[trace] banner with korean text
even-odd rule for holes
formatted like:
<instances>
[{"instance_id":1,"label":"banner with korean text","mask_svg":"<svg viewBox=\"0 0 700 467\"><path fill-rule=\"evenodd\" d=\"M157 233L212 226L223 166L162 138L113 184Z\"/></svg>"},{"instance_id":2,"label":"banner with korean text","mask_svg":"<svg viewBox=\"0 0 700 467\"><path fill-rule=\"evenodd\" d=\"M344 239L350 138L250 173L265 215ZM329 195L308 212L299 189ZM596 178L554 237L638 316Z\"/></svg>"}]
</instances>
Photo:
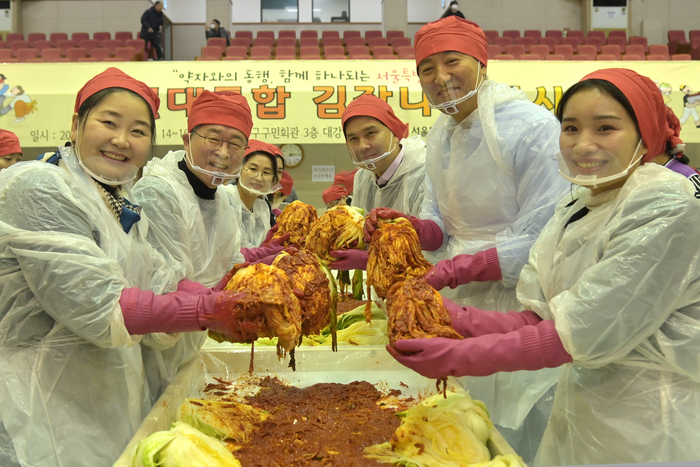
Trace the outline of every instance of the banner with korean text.
<instances>
[{"instance_id":1,"label":"banner with korean text","mask_svg":"<svg viewBox=\"0 0 700 467\"><path fill-rule=\"evenodd\" d=\"M439 114L429 107L416 74L414 61L393 60L321 61L275 61L167 62L0 64L0 127L15 132L24 147L43 147L60 145L69 139L71 118L76 93L88 79L112 65L145 82L159 93L161 103L157 124L157 144L179 145L186 130L186 119L191 105L202 90L230 90L242 93L248 100L255 118L252 137L276 144L295 143L345 143L339 120L344 109L351 100L365 93L372 93L389 103L399 118L409 123L411 134L426 135ZM592 70L608 67L627 67L652 78L662 91L666 104L673 109L683 124L681 138L686 142L700 142L700 91L700 65L698 61L637 62L533 61L493 61L488 64L488 78L522 88L531 101L550 110L554 109L564 90Z\"/></svg>"}]
</instances>

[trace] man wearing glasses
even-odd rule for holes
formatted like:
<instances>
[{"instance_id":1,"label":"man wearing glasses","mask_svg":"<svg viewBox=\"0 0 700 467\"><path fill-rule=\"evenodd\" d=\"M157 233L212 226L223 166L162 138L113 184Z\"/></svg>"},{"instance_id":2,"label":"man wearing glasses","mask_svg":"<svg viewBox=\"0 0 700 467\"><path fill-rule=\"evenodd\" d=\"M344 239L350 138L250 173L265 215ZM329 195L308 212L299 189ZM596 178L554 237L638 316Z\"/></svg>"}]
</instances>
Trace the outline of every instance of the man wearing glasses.
<instances>
[{"instance_id":1,"label":"man wearing glasses","mask_svg":"<svg viewBox=\"0 0 700 467\"><path fill-rule=\"evenodd\" d=\"M182 266L185 278L208 287L216 286L234 265L245 261L254 262L280 251L284 236L277 243L264 248L241 248L242 237L240 209L228 190L219 189L238 176L253 125L251 112L246 99L239 94L226 91L217 92L203 91L193 104L188 119L188 132L183 135L184 149L170 152L161 159L153 158L144 169L144 175L133 188L136 201L141 205L149 220L148 241L169 261ZM205 339L206 333L187 333L173 346L164 351L144 347L143 353L153 401L161 394L180 366L195 356ZM178 286L178 290L188 285L183 280Z\"/></svg>"}]
</instances>

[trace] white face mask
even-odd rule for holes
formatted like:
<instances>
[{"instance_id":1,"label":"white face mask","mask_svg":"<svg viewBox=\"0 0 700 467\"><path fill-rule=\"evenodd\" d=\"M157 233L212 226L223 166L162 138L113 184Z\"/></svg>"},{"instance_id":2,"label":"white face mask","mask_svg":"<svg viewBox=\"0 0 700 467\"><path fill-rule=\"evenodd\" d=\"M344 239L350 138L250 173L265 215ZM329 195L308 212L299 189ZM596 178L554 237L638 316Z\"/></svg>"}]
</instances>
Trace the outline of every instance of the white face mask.
<instances>
[{"instance_id":1,"label":"white face mask","mask_svg":"<svg viewBox=\"0 0 700 467\"><path fill-rule=\"evenodd\" d=\"M239 185L254 196L265 196L281 189L281 185L279 182L273 185L274 175L272 180L266 180L262 178L262 175L251 175L252 170L242 169L242 172L248 172L241 175L238 181ZM263 184L259 187L252 186L253 183L258 184ZM264 188L266 184L268 188ZM258 169L254 170L258 172Z\"/></svg>"},{"instance_id":2,"label":"white face mask","mask_svg":"<svg viewBox=\"0 0 700 467\"><path fill-rule=\"evenodd\" d=\"M191 151L186 148L186 157L193 171L207 175L212 177L210 184L214 186L217 186L228 183L230 180L238 178L240 174L240 171L232 174L228 174L221 172L216 172L207 170L200 167L195 164L192 156Z\"/></svg>"},{"instance_id":3,"label":"white face mask","mask_svg":"<svg viewBox=\"0 0 700 467\"><path fill-rule=\"evenodd\" d=\"M372 170L376 169L376 164L380 161L388 157L396 148L397 143L394 140L394 135L389 130L388 134L390 141L373 142L372 147L375 153L380 153L377 156L370 158L364 160L359 148L353 148L349 142L348 144L348 150L351 156L354 166ZM384 150L388 147L388 150Z\"/></svg>"},{"instance_id":4,"label":"white face mask","mask_svg":"<svg viewBox=\"0 0 700 467\"><path fill-rule=\"evenodd\" d=\"M440 110L449 115L453 115L459 112L457 105L475 96L484 80L483 75L479 70L477 78L477 82L475 88L464 95L460 96L463 91L454 89L459 88L463 89L462 83L452 83L453 77L443 86L431 86L429 90L425 92L429 102L429 106L433 109ZM435 104L444 98L433 94L437 92L447 97L447 101Z\"/></svg>"},{"instance_id":5,"label":"white face mask","mask_svg":"<svg viewBox=\"0 0 700 467\"><path fill-rule=\"evenodd\" d=\"M210 27L210 29L214 30L216 29L216 25L213 23L211 23L209 27Z\"/></svg>"},{"instance_id":6,"label":"white face mask","mask_svg":"<svg viewBox=\"0 0 700 467\"><path fill-rule=\"evenodd\" d=\"M96 180L110 186L118 186L132 181L137 177L138 173L139 167L129 163L113 162L108 158L100 156L89 156L84 161L79 152L79 130L76 128L76 140L74 150L79 163L83 170ZM123 171L122 175L118 177L106 173L105 169L109 169L113 166L113 172L119 172Z\"/></svg>"},{"instance_id":7,"label":"white face mask","mask_svg":"<svg viewBox=\"0 0 700 467\"><path fill-rule=\"evenodd\" d=\"M451 4L451 9L454 13L455 12L458 10L458 5L454 4L452 6Z\"/></svg>"},{"instance_id":8,"label":"white face mask","mask_svg":"<svg viewBox=\"0 0 700 467\"><path fill-rule=\"evenodd\" d=\"M627 167L622 167L619 158L610 152L601 149L581 154L576 152L574 148L560 150L558 154L559 173L567 180L575 184L596 189L601 185L619 180L627 176L631 168L635 166L641 160L645 153L643 152L637 157L642 142L641 138Z\"/></svg>"}]
</instances>

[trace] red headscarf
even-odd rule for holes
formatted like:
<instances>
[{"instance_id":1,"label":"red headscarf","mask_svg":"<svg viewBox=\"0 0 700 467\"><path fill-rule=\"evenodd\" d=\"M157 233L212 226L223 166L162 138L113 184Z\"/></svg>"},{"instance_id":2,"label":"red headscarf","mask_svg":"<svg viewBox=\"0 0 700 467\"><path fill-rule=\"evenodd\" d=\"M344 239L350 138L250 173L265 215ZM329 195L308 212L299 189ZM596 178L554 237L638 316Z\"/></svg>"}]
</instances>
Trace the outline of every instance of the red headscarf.
<instances>
[{"instance_id":1,"label":"red headscarf","mask_svg":"<svg viewBox=\"0 0 700 467\"><path fill-rule=\"evenodd\" d=\"M652 80L629 69L611 68L595 71L583 77L581 81L596 79L608 81L618 88L628 99L634 110L643 143L647 148L647 152L642 159L642 163L647 162L665 152L667 142L671 143L672 149L683 142L679 137L681 124L671 109L664 104L661 92Z\"/></svg>"},{"instance_id":2,"label":"red headscarf","mask_svg":"<svg viewBox=\"0 0 700 467\"><path fill-rule=\"evenodd\" d=\"M484 65L488 62L487 41L483 30L474 22L453 15L424 25L415 35L414 42L416 65L420 64L422 60L433 54L449 51L457 51L472 56Z\"/></svg>"},{"instance_id":3,"label":"red headscarf","mask_svg":"<svg viewBox=\"0 0 700 467\"><path fill-rule=\"evenodd\" d=\"M348 196L347 190L341 186L337 185L333 185L327 189L323 192L322 196L324 203L327 203L341 199L344 196Z\"/></svg>"},{"instance_id":4,"label":"red headscarf","mask_svg":"<svg viewBox=\"0 0 700 467\"><path fill-rule=\"evenodd\" d=\"M245 157L249 155L256 152L265 152L273 156L282 155L278 147L274 145L266 143L262 141L254 139L250 139L248 142L248 148L245 153Z\"/></svg>"},{"instance_id":5,"label":"red headscarf","mask_svg":"<svg viewBox=\"0 0 700 467\"><path fill-rule=\"evenodd\" d=\"M286 170L283 173L282 178L280 182L281 186L282 186L281 191L285 196L289 196L291 194L293 187L293 179Z\"/></svg>"},{"instance_id":6,"label":"red headscarf","mask_svg":"<svg viewBox=\"0 0 700 467\"><path fill-rule=\"evenodd\" d=\"M19 141L18 137L12 132L4 129L0 129L0 156L4 156L17 153L22 154L22 150Z\"/></svg>"},{"instance_id":7,"label":"red headscarf","mask_svg":"<svg viewBox=\"0 0 700 467\"><path fill-rule=\"evenodd\" d=\"M339 185L344 187L348 194L352 194L354 186L354 177L358 169L351 171L342 171L337 173L334 178L334 185Z\"/></svg>"},{"instance_id":8,"label":"red headscarf","mask_svg":"<svg viewBox=\"0 0 700 467\"><path fill-rule=\"evenodd\" d=\"M365 94L353 100L347 107L342 114L342 125L344 132L346 122L351 118L357 116L367 116L377 119L390 129L393 134L400 139L406 138L409 133L409 126L396 117L391 106L381 99L371 94Z\"/></svg>"},{"instance_id":9,"label":"red headscarf","mask_svg":"<svg viewBox=\"0 0 700 467\"><path fill-rule=\"evenodd\" d=\"M93 95L102 90L110 88L123 88L134 92L143 98L152 110L154 116L156 116L159 108L160 100L156 93L144 83L133 78L115 67L111 67L91 79L78 91L73 112L78 112L80 107L84 101Z\"/></svg>"},{"instance_id":10,"label":"red headscarf","mask_svg":"<svg viewBox=\"0 0 700 467\"><path fill-rule=\"evenodd\" d=\"M190 132L197 126L206 124L227 126L239 130L249 139L253 124L252 116L250 108L245 97L237 93L229 91L224 91L212 92L205 90L200 94L191 107L188 119L188 131Z\"/></svg>"}]
</instances>

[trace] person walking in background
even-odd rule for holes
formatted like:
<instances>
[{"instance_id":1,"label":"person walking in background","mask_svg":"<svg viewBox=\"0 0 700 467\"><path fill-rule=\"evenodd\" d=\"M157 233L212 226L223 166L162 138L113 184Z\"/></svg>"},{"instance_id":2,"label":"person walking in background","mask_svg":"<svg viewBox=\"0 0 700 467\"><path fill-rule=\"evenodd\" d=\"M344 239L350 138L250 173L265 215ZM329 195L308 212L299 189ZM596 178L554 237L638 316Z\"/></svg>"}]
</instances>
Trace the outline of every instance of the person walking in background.
<instances>
[{"instance_id":1,"label":"person walking in background","mask_svg":"<svg viewBox=\"0 0 700 467\"><path fill-rule=\"evenodd\" d=\"M224 28L220 26L219 20L213 19L211 24L205 27L205 35L207 39L214 37L218 37L225 38L227 43L227 46L230 45L230 34Z\"/></svg>"},{"instance_id":2,"label":"person walking in background","mask_svg":"<svg viewBox=\"0 0 700 467\"><path fill-rule=\"evenodd\" d=\"M446 11L445 11L441 17L441 18L445 18L451 16L457 16L462 18L466 18L465 17L461 11L459 10L459 6L457 0L453 0L450 4Z\"/></svg>"},{"instance_id":3,"label":"person walking in background","mask_svg":"<svg viewBox=\"0 0 700 467\"><path fill-rule=\"evenodd\" d=\"M160 35L163 28L163 4L161 1L157 1L153 6L144 12L141 18L141 24L142 26L140 36L145 42L146 49L149 43L155 48L158 60L164 60L164 52L161 43L161 37Z\"/></svg>"}]
</instances>

